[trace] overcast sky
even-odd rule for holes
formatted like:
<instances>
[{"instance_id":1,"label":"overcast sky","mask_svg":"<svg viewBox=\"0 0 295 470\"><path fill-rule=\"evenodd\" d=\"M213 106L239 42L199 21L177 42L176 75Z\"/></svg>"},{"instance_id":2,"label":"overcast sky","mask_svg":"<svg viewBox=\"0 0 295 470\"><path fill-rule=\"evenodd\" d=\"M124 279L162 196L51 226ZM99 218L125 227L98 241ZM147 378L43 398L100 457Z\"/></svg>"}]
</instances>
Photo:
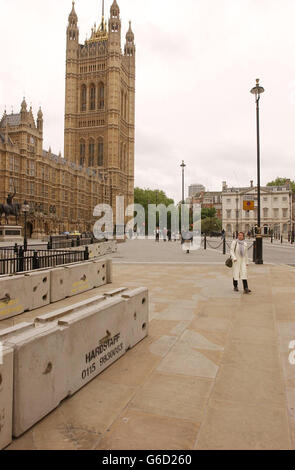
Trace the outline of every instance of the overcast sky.
<instances>
[{"instance_id":1,"label":"overcast sky","mask_svg":"<svg viewBox=\"0 0 295 470\"><path fill-rule=\"evenodd\" d=\"M287 176L294 179L295 135L295 0L167 0L117 0L120 7L124 42L129 20L131 20L137 48L135 184L141 187L161 188L177 201L181 199L181 160L187 164L186 184L201 183L209 190L221 189L222 180L231 185L247 185L252 178L256 181L256 135L254 98L249 92L258 77L266 90L261 101L262 184L278 176ZM0 90L0 113L4 110L18 112L24 95L36 114L40 104L44 114L44 148L51 146L54 152L63 151L66 25L72 5L71 0L0 0L1 71ZM88 36L94 23L100 21L102 0L77 0L75 8L79 18L80 44ZM112 0L105 0L107 19Z\"/></svg>"}]
</instances>

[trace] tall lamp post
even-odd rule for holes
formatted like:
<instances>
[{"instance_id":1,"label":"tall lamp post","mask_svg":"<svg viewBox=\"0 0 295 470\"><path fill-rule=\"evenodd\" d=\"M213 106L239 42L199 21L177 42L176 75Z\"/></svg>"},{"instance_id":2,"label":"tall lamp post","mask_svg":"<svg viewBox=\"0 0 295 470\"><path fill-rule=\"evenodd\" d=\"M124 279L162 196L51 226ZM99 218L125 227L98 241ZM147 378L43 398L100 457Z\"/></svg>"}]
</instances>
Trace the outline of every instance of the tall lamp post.
<instances>
[{"instance_id":1,"label":"tall lamp post","mask_svg":"<svg viewBox=\"0 0 295 470\"><path fill-rule=\"evenodd\" d=\"M182 204L185 204L185 198L184 193L185 195L184 188L184 173L186 166L183 160L182 163L180 166L182 169Z\"/></svg>"},{"instance_id":2,"label":"tall lamp post","mask_svg":"<svg viewBox=\"0 0 295 470\"><path fill-rule=\"evenodd\" d=\"M252 88L251 93L255 95L256 109L257 134L257 180L258 214L258 225L256 239L256 257L255 264L263 264L263 241L261 231L261 191L260 168L260 133L259 110L259 106L260 98L261 94L265 91L263 87L261 87L259 83L260 81L258 78L256 81L256 87Z\"/></svg>"},{"instance_id":3,"label":"tall lamp post","mask_svg":"<svg viewBox=\"0 0 295 470\"><path fill-rule=\"evenodd\" d=\"M30 210L30 207L27 201L24 201L23 208L22 206L22 211L24 215L24 250L26 253L27 249L27 214Z\"/></svg>"}]
</instances>

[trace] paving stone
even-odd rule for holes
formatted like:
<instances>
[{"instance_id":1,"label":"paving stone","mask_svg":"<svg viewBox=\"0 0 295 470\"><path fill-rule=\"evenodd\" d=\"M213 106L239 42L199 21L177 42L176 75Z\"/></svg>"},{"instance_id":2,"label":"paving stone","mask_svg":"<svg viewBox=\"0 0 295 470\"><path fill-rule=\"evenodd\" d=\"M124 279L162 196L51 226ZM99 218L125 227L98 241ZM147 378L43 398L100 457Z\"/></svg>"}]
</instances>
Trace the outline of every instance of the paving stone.
<instances>
[{"instance_id":1,"label":"paving stone","mask_svg":"<svg viewBox=\"0 0 295 470\"><path fill-rule=\"evenodd\" d=\"M142 388L136 394L129 405L130 409L137 409L149 413L159 415L164 415L170 417L185 419L196 423L202 420L204 409L208 400L211 389L212 389L213 381L209 379L182 376L178 375L163 375L158 373L154 373Z\"/></svg>"},{"instance_id":2,"label":"paving stone","mask_svg":"<svg viewBox=\"0 0 295 470\"><path fill-rule=\"evenodd\" d=\"M112 450L173 450L192 450L200 424L189 421L166 417L158 415L144 413L136 410L129 410L121 416L112 427L111 431L102 439L97 447L97 451L105 449Z\"/></svg>"},{"instance_id":3,"label":"paving stone","mask_svg":"<svg viewBox=\"0 0 295 470\"><path fill-rule=\"evenodd\" d=\"M209 406L206 417L199 434L196 446L196 450L291 450L291 441L285 407L268 406L260 405L259 407L242 403L230 403L226 402L212 401Z\"/></svg>"}]
</instances>

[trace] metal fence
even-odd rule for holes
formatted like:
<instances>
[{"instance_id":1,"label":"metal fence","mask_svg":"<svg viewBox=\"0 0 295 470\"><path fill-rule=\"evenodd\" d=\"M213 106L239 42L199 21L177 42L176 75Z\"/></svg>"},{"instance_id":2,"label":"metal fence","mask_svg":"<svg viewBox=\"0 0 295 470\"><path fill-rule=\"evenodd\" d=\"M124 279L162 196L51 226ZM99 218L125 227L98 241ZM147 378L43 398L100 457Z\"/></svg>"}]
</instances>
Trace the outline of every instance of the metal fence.
<instances>
[{"instance_id":1,"label":"metal fence","mask_svg":"<svg viewBox=\"0 0 295 470\"><path fill-rule=\"evenodd\" d=\"M33 251L29 250L25 252L21 246L17 252L8 249L0 249L0 275L7 275L44 268L49 268L67 264L89 260L89 251L87 245L84 251L69 251L65 252L59 251L54 252L47 250ZM3 258L3 252L9 256Z\"/></svg>"}]
</instances>

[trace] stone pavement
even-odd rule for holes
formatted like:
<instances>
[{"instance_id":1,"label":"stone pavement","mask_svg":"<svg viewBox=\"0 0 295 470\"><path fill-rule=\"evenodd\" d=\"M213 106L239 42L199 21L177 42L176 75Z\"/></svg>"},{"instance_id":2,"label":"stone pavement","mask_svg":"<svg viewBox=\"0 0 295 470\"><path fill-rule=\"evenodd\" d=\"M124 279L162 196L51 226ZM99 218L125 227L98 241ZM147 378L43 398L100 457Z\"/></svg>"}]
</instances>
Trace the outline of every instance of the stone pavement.
<instances>
[{"instance_id":1,"label":"stone pavement","mask_svg":"<svg viewBox=\"0 0 295 470\"><path fill-rule=\"evenodd\" d=\"M232 291L231 272L219 264L179 265L148 264L136 265L118 264L114 266L115 284L109 288L120 286L132 287L145 286L150 289L150 335L146 339L75 395L65 401L53 412L11 445L8 449L149 449L161 450L220 449L295 449L295 366L289 363L289 342L295 339L295 268L281 266L250 266L250 287L254 292L249 296ZM16 317L15 322L36 317L36 311ZM77 296L76 300L101 292L102 288ZM12 320L0 322L0 328L12 324ZM63 304L71 303L74 299L66 299ZM45 307L43 313L51 307Z\"/></svg>"}]
</instances>

